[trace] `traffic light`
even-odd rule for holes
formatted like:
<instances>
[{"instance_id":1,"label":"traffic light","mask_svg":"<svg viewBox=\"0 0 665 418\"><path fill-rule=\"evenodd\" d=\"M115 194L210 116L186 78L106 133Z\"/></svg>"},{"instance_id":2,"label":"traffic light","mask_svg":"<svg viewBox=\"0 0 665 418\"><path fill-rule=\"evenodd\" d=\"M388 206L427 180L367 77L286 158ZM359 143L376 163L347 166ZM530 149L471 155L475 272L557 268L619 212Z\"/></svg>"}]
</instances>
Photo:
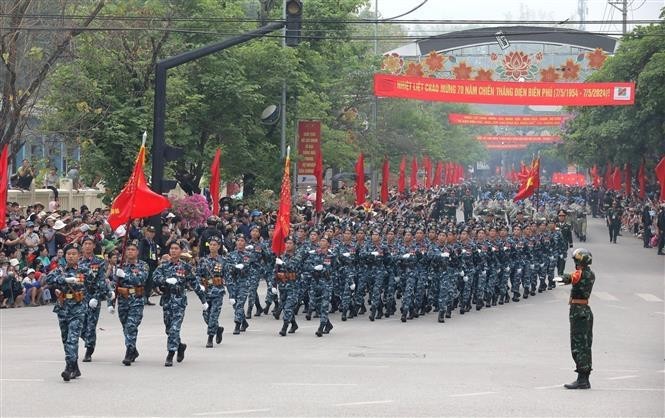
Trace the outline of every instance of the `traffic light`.
<instances>
[{"instance_id":1,"label":"traffic light","mask_svg":"<svg viewBox=\"0 0 665 418\"><path fill-rule=\"evenodd\" d=\"M300 42L302 22L302 16L303 4L301 0L287 0L286 6L285 45L292 47L298 46Z\"/></svg>"}]
</instances>

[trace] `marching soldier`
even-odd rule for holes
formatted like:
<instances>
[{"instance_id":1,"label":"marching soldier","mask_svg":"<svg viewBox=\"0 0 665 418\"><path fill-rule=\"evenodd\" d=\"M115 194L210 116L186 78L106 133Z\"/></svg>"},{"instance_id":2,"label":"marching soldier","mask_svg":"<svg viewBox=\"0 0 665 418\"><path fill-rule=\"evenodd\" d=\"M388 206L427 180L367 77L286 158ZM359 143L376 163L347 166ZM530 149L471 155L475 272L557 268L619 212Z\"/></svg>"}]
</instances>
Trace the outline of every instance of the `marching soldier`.
<instances>
[{"instance_id":1,"label":"marching soldier","mask_svg":"<svg viewBox=\"0 0 665 418\"><path fill-rule=\"evenodd\" d=\"M207 311L209 307L206 299L206 295L203 287L194 273L191 265L180 260L182 249L180 241L172 241L169 246L169 260L160 265L154 272L154 281L163 293L159 304L163 307L164 324L166 328L168 353L165 362L166 367L173 367L173 358L177 350L177 361L182 363L187 345L181 342L180 331L184 317L187 301L186 289L188 285L193 288L203 305L203 310Z\"/></svg>"},{"instance_id":2,"label":"marching soldier","mask_svg":"<svg viewBox=\"0 0 665 418\"><path fill-rule=\"evenodd\" d=\"M206 348L213 348L213 337L215 337L215 342L219 345L222 341L224 328L219 325L219 317L221 313L222 306L225 293L225 281L223 275L225 265L223 257L219 253L222 246L222 241L218 236L212 235L208 240L207 245L210 253L199 261L198 270L198 275L201 280L201 284L205 289L206 301L209 306L208 309L203 311L203 319L207 326L207 338Z\"/></svg>"},{"instance_id":3,"label":"marching soldier","mask_svg":"<svg viewBox=\"0 0 665 418\"><path fill-rule=\"evenodd\" d=\"M320 324L315 334L320 338L323 334L327 334L334 328L328 316L330 301L332 293L333 275L337 266L335 254L329 250L329 240L324 237L319 239L319 246L315 253L308 256L308 269L312 275L311 287L314 298L310 300L310 304L316 304L315 309L319 312L320 318Z\"/></svg>"},{"instance_id":4,"label":"marching soldier","mask_svg":"<svg viewBox=\"0 0 665 418\"><path fill-rule=\"evenodd\" d=\"M298 327L294 313L298 298L297 276L302 266L302 260L299 254L295 250L295 241L290 237L285 240L285 252L281 257L277 257L275 261L275 270L274 279L277 285L279 293L279 308L276 307L275 319L279 319L279 309L283 310L283 326L278 335L285 336L290 323L291 328L288 332L294 334ZM271 289L271 294L275 290L273 285Z\"/></svg>"},{"instance_id":5,"label":"marching soldier","mask_svg":"<svg viewBox=\"0 0 665 418\"><path fill-rule=\"evenodd\" d=\"M115 286L115 294L118 304L118 316L122 326L125 339L126 353L122 363L126 366L130 366L140 354L136 350L138 329L143 317L145 288L150 272L150 268L146 262L138 259L139 250L137 241L130 241L126 245L124 262L115 270L116 281ZM113 305L108 309L113 314Z\"/></svg>"},{"instance_id":6,"label":"marching soldier","mask_svg":"<svg viewBox=\"0 0 665 418\"><path fill-rule=\"evenodd\" d=\"M245 316L244 305L247 299L248 295L250 281L250 265L254 262L255 252L246 249L246 241L243 235L236 236L236 246L235 250L229 253L227 257L228 262L227 267L227 275L230 281L227 285L229 292L230 301L234 308L234 320L235 326L233 334L237 335L245 331L249 326Z\"/></svg>"},{"instance_id":7,"label":"marching soldier","mask_svg":"<svg viewBox=\"0 0 665 418\"><path fill-rule=\"evenodd\" d=\"M89 269L95 278L96 287L87 289L86 296L88 304L91 300L100 301L107 297L109 291L105 280L106 264L105 260L94 255L94 251L96 243L93 236L87 235L83 240L81 244L81 256L79 262L79 267ZM101 307L97 301L94 307L90 305L91 309L86 311L86 315L84 321L82 334L81 336L85 343L86 351L82 362L90 362L96 345L96 329L99 319Z\"/></svg>"},{"instance_id":8,"label":"marching soldier","mask_svg":"<svg viewBox=\"0 0 665 418\"><path fill-rule=\"evenodd\" d=\"M572 233L570 224L566 222L567 213L563 210L559 210L558 215L558 222L556 226L560 233L563 239L560 243L559 254L557 260L557 274L559 275L563 274L565 267L566 260L566 256L568 249L573 247Z\"/></svg>"},{"instance_id":9,"label":"marching soldier","mask_svg":"<svg viewBox=\"0 0 665 418\"><path fill-rule=\"evenodd\" d=\"M589 375L592 369L592 355L591 348L592 344L593 314L588 302L596 278L590 267L592 260L592 255L587 249L579 248L572 252L576 270L573 274L565 274L557 279L561 282L572 285L569 302L570 306L569 316L570 326L571 354L576 365L577 381L564 385L568 389L590 389Z\"/></svg>"}]
</instances>

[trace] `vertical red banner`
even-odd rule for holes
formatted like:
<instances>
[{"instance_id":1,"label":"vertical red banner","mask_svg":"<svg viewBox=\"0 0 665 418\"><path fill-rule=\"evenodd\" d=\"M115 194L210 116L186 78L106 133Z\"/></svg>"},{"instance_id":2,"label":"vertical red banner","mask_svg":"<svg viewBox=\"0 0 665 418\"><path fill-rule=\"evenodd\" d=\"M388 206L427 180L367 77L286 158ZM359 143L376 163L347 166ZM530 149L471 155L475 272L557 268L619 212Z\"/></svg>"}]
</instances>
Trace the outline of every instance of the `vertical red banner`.
<instances>
[{"instance_id":1,"label":"vertical red banner","mask_svg":"<svg viewBox=\"0 0 665 418\"><path fill-rule=\"evenodd\" d=\"M300 120L298 124L297 151L297 184L316 184L316 174L315 172L317 159L321 153L321 121L317 120Z\"/></svg>"}]
</instances>

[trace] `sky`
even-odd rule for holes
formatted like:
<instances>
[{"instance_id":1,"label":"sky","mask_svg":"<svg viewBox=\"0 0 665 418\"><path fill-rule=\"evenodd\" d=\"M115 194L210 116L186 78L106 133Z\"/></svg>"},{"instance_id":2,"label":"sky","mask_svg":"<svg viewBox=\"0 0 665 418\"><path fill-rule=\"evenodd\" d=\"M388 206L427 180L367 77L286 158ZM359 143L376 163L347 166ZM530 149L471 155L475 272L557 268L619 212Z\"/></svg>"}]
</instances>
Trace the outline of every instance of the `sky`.
<instances>
[{"instance_id":1,"label":"sky","mask_svg":"<svg viewBox=\"0 0 665 418\"><path fill-rule=\"evenodd\" d=\"M578 0L467 0L463 1L451 0L429 0L426 4L416 11L400 19L486 19L503 20L510 16L512 21L520 18L520 8L528 7L530 14L532 20L564 20L568 18L572 20L577 20ZM628 19L658 19L661 8L665 6L665 0L628 0L629 6ZM606 0L587 0L587 20L621 20L621 12L610 6ZM424 0L378 0L378 8L382 17L387 18L405 13L422 2ZM586 30L595 31L609 31L617 33L621 31L621 24L606 25L587 26ZM375 0L370 0L374 11Z\"/></svg>"}]
</instances>

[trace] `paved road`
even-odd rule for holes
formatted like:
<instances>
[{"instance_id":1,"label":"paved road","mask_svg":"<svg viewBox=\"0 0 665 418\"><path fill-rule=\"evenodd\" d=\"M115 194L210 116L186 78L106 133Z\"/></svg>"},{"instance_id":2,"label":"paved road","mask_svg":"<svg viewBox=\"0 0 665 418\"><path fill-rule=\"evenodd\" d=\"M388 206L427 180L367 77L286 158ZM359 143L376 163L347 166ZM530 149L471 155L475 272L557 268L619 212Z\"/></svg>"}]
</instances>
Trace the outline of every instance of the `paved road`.
<instances>
[{"instance_id":1,"label":"paved road","mask_svg":"<svg viewBox=\"0 0 665 418\"><path fill-rule=\"evenodd\" d=\"M342 323L337 313L332 318L335 327L329 336L315 338L316 323L302 320L300 331L283 339L276 334L282 323L266 317L251 320L251 326L243 336L225 335L222 345L205 350L204 328L196 300L190 304L183 329L183 340L189 345L185 362L164 369L165 340L159 307L148 307L139 335L140 358L130 368L120 364L124 351L119 321L104 311L99 326L98 347L92 363L82 363L82 378L66 384L59 377L64 362L55 315L47 308L26 308L1 311L1 416L415 416L665 416L664 289L665 257L658 257L653 250L644 250L637 238L621 237L618 245L610 245L602 223L591 220L588 247L593 252L596 281L592 302L595 317L592 384L591 391L567 391L560 386L574 378L568 338L567 289L559 288L518 303L467 314L438 325L435 314L402 325L396 317L371 323L365 317ZM230 310L225 305L222 323L232 329Z\"/></svg>"}]
</instances>

